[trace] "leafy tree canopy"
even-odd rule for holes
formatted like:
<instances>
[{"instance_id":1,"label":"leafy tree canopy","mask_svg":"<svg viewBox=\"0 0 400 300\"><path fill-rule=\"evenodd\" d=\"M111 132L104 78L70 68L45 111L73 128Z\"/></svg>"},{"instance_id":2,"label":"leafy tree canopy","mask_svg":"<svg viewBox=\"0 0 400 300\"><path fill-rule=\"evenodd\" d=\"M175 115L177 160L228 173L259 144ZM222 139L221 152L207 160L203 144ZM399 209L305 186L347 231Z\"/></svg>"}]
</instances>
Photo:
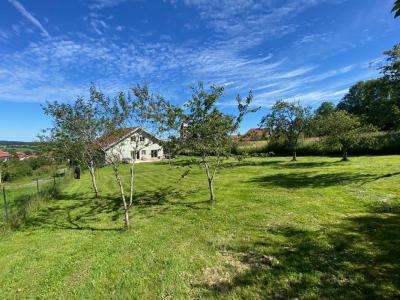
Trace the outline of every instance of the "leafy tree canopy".
<instances>
[{"instance_id":1,"label":"leafy tree canopy","mask_svg":"<svg viewBox=\"0 0 400 300\"><path fill-rule=\"evenodd\" d=\"M306 130L310 123L312 118L311 107L304 107L297 103L292 103L283 100L279 100L274 104L270 113L263 117L259 125L261 127L266 127L271 134L272 138L278 139L284 137L293 154L293 160L297 160L296 152L300 135Z\"/></svg>"},{"instance_id":2,"label":"leafy tree canopy","mask_svg":"<svg viewBox=\"0 0 400 300\"><path fill-rule=\"evenodd\" d=\"M374 127L370 125L363 125L363 124L360 118L347 112L342 110L339 110L325 117L320 119L321 124L320 127L325 138L325 142L329 145L340 145L344 161L348 159L348 152L352 147L361 142L368 143L373 141L372 136L367 134L375 131Z\"/></svg>"}]
</instances>

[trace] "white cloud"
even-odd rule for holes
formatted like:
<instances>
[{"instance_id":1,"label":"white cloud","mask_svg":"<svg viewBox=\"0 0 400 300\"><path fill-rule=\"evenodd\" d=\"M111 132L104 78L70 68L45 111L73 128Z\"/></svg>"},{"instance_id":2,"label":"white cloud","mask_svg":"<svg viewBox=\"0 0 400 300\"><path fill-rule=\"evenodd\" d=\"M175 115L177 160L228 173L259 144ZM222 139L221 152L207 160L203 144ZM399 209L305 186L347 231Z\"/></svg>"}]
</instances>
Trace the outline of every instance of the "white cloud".
<instances>
[{"instance_id":1,"label":"white cloud","mask_svg":"<svg viewBox=\"0 0 400 300\"><path fill-rule=\"evenodd\" d=\"M19 1L15 0L8 0L26 19L41 31L43 36L48 37L50 37L50 34L48 32L36 18L27 10L26 9Z\"/></svg>"},{"instance_id":2,"label":"white cloud","mask_svg":"<svg viewBox=\"0 0 400 300\"><path fill-rule=\"evenodd\" d=\"M101 9L105 8L118 6L120 4L126 1L127 0L93 0L91 4L90 3L90 8L95 9Z\"/></svg>"}]
</instances>

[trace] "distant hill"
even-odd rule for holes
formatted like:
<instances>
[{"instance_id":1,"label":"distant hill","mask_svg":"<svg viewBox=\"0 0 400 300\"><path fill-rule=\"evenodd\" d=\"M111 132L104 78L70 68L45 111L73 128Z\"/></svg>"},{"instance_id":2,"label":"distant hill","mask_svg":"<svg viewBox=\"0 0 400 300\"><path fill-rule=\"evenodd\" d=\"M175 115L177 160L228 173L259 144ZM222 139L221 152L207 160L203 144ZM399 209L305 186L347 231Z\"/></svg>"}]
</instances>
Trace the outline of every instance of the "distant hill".
<instances>
[{"instance_id":1,"label":"distant hill","mask_svg":"<svg viewBox=\"0 0 400 300\"><path fill-rule=\"evenodd\" d=\"M30 142L14 141L1 141L0 139L0 146L34 146L38 144L34 142Z\"/></svg>"}]
</instances>

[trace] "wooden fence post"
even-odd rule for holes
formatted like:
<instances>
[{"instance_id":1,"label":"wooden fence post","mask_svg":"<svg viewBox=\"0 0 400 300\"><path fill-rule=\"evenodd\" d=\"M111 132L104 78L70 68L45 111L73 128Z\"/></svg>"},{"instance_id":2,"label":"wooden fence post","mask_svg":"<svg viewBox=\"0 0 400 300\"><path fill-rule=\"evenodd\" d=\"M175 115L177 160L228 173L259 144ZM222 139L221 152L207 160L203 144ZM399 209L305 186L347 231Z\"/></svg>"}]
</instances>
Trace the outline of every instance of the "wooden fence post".
<instances>
[{"instance_id":1,"label":"wooden fence post","mask_svg":"<svg viewBox=\"0 0 400 300\"><path fill-rule=\"evenodd\" d=\"M6 196L6 191L4 185L3 187L3 197L4 203L5 217L7 221L8 219L8 206Z\"/></svg>"}]
</instances>

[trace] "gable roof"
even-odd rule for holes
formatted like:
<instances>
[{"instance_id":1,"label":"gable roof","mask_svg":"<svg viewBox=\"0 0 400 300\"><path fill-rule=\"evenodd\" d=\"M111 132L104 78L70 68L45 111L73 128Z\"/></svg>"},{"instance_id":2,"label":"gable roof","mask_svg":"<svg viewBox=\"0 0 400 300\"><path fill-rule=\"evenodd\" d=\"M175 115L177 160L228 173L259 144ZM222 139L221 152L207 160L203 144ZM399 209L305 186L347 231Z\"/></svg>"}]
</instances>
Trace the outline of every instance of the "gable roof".
<instances>
[{"instance_id":1,"label":"gable roof","mask_svg":"<svg viewBox=\"0 0 400 300\"><path fill-rule=\"evenodd\" d=\"M134 133L140 130L150 136L154 139L158 141L160 141L161 140L149 132L140 127L130 127L128 128L123 128L119 129L112 133L110 133L101 137L97 139L96 144L104 151L108 150L108 149L124 140L130 136Z\"/></svg>"},{"instance_id":2,"label":"gable roof","mask_svg":"<svg viewBox=\"0 0 400 300\"><path fill-rule=\"evenodd\" d=\"M138 128L139 127L131 127L127 128L122 128L115 131L111 133L104 135L96 140L96 143L101 149L106 150L135 132Z\"/></svg>"},{"instance_id":3,"label":"gable roof","mask_svg":"<svg viewBox=\"0 0 400 300\"><path fill-rule=\"evenodd\" d=\"M11 154L7 152L3 151L0 151L0 158L7 158L11 157Z\"/></svg>"}]
</instances>

